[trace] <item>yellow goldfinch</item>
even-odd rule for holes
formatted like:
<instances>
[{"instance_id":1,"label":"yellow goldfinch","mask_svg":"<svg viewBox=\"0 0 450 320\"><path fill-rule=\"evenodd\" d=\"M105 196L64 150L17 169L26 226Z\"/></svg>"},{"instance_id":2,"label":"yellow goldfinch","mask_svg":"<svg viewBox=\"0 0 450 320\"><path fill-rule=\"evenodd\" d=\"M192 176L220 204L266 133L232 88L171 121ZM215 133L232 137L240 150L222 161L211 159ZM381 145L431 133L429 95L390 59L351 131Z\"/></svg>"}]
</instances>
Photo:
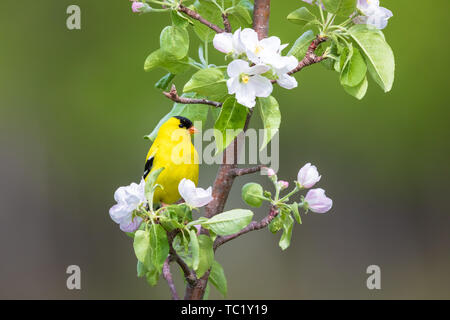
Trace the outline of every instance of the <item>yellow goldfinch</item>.
<instances>
[{"instance_id":1,"label":"yellow goldfinch","mask_svg":"<svg viewBox=\"0 0 450 320\"><path fill-rule=\"evenodd\" d=\"M181 198L178 189L179 182L184 178L191 180L197 185L199 168L198 161L198 154L191 141L191 135L198 131L190 120L184 117L176 116L171 118L161 126L155 139L147 155L145 165L143 177L146 180L151 171L164 167L164 169L157 178L156 183L164 188L157 188L154 194L153 204L173 204Z\"/></svg>"}]
</instances>

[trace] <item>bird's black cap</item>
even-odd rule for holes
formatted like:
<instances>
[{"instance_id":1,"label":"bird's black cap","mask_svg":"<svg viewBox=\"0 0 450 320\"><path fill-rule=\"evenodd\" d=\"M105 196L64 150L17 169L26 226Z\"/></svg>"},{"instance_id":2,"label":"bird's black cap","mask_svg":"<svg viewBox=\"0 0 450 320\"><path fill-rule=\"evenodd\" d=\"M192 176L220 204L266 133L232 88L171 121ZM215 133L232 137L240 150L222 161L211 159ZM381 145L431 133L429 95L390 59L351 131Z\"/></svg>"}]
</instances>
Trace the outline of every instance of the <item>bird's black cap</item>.
<instances>
[{"instance_id":1,"label":"bird's black cap","mask_svg":"<svg viewBox=\"0 0 450 320\"><path fill-rule=\"evenodd\" d=\"M174 117L180 120L180 124L179 127L181 128L185 127L184 128L188 129L192 127L193 125L192 121L184 117L180 116L176 116Z\"/></svg>"}]
</instances>

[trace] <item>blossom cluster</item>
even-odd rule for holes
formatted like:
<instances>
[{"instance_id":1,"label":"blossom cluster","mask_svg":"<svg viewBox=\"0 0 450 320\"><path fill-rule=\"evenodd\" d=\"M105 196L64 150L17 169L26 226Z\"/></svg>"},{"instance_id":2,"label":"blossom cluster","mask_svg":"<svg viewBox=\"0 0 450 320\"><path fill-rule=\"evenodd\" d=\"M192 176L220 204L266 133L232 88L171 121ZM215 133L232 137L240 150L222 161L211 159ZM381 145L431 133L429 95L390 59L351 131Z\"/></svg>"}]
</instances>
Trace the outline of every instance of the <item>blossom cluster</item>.
<instances>
[{"instance_id":1,"label":"blossom cluster","mask_svg":"<svg viewBox=\"0 0 450 320\"><path fill-rule=\"evenodd\" d=\"M366 24L377 28L378 29L384 29L388 23L388 19L392 17L393 13L388 9L380 6L379 0L358 0L357 4L357 8L363 15L356 16L353 20L354 23L359 24Z\"/></svg>"},{"instance_id":2,"label":"blossom cluster","mask_svg":"<svg viewBox=\"0 0 450 320\"><path fill-rule=\"evenodd\" d=\"M316 166L315 166L308 163L299 170L297 177L297 183L299 187L293 193L297 190L302 189L310 189L304 198L303 203L299 204L306 210L310 210L317 213L325 213L331 209L333 203L332 199L328 198L325 194L325 190L321 188L311 189L316 183L320 181L321 177L318 171ZM281 190L288 188L289 184L287 181L279 180L278 179L277 184ZM268 176L276 179L275 171L270 168L266 171Z\"/></svg>"},{"instance_id":3,"label":"blossom cluster","mask_svg":"<svg viewBox=\"0 0 450 320\"><path fill-rule=\"evenodd\" d=\"M380 0L354 0L357 1L356 6L360 14L355 15L353 19L353 23L358 24L365 24L374 27L378 29L384 29L388 23L388 19L392 17L393 13L388 9L380 6ZM322 9L326 9L325 8L321 0L302 0L307 3L310 4L320 5Z\"/></svg>"},{"instance_id":4,"label":"blossom cluster","mask_svg":"<svg viewBox=\"0 0 450 320\"><path fill-rule=\"evenodd\" d=\"M281 86L287 89L291 89L297 87L297 83L296 79L287 73L293 69L298 65L298 60L293 56L282 56L281 52L287 45L281 43L280 38L273 36L260 40L256 32L253 29L247 28L243 30L239 29L233 33L222 33L216 34L213 40L213 44L216 49L226 54L234 59L227 67L227 71L229 78L227 81L228 94L235 94L237 102L249 108L254 107L256 97L267 97L272 93L273 87L271 80L275 80Z\"/></svg>"},{"instance_id":5,"label":"blossom cluster","mask_svg":"<svg viewBox=\"0 0 450 320\"><path fill-rule=\"evenodd\" d=\"M325 194L325 190L319 188L308 190L304 200L306 204L304 206L314 212L319 213L324 213L330 210L333 204L332 199L328 198ZM308 163L299 170L297 180L302 188L310 188L314 186L321 178L316 167Z\"/></svg>"},{"instance_id":6,"label":"blossom cluster","mask_svg":"<svg viewBox=\"0 0 450 320\"><path fill-rule=\"evenodd\" d=\"M114 195L114 198L117 203L112 207L110 209L109 214L113 221L120 225L120 229L125 232L134 232L139 228L143 220L139 215L137 211L141 208L144 209L148 202L145 195L145 182L143 178L140 183L141 184L132 183L128 186L122 186L117 189ZM179 184L178 189L181 196L184 200L186 204L192 208L198 208L206 205L213 200L211 186L207 189L197 188L194 182L184 178Z\"/></svg>"}]
</instances>

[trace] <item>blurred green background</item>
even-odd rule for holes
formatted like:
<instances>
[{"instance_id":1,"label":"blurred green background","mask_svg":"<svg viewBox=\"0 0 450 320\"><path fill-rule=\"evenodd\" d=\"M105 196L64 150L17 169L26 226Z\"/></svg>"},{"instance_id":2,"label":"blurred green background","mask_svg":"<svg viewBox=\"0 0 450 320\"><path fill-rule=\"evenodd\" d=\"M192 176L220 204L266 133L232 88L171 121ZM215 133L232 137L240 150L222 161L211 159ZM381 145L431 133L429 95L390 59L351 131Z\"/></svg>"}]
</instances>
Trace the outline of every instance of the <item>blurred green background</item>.
<instances>
[{"instance_id":1,"label":"blurred green background","mask_svg":"<svg viewBox=\"0 0 450 320\"><path fill-rule=\"evenodd\" d=\"M164 299L170 296L164 279L153 289L136 276L132 242L108 216L115 188L139 180L149 142L142 139L172 106L153 85L165 71L143 72L143 62L147 55L159 46L159 33L169 20L168 14L133 15L128 1L73 0L47 1L23 1L1 0L0 5L0 151L0 298L37 298L78 299L83 298ZM278 237L265 230L251 233L222 247L217 256L228 277L229 299L381 299L450 298L449 177L450 138L448 93L449 43L445 32L450 26L448 15L450 4L447 0L429 1L386 0L381 3L395 13L384 33L396 56L396 80L392 92L385 94L371 81L366 99L358 101L345 93L339 84L337 75L316 64L298 74L299 88L291 91L276 89L275 95L280 102L283 118L280 135L280 177L292 181L303 163L314 162L323 176L320 185L335 202L329 215L310 214L303 219L303 225L295 225L291 247L283 253L278 246ZM301 29L285 20L287 14L303 4L300 0L272 1L270 35L279 35L283 42L294 43ZM71 4L80 5L82 12L82 30L69 31L66 27L66 7ZM66 267L72 264L80 265L82 273L82 291L66 289ZM373 264L380 265L382 273L382 290L366 289L366 267ZM240 187L251 178L267 184L260 176L240 178L234 186L228 208L245 206L240 197ZM202 166L200 184L203 188L213 183L216 167ZM173 266L178 288L182 293L182 279ZM268 209L255 210L256 218L262 218ZM255 116L251 124L259 127L260 120ZM211 298L220 298L212 289ZM175 82L181 87L183 82L181 78Z\"/></svg>"}]
</instances>

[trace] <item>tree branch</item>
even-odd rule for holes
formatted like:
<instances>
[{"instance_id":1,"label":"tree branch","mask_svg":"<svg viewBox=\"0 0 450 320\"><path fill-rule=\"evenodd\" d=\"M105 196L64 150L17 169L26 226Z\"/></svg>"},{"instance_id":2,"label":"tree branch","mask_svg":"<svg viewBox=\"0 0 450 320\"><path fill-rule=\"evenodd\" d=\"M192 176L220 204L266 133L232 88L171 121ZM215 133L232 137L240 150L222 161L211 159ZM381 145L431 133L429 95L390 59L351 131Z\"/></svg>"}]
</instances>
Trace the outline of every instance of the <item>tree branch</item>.
<instances>
[{"instance_id":1,"label":"tree branch","mask_svg":"<svg viewBox=\"0 0 450 320\"><path fill-rule=\"evenodd\" d=\"M246 227L240 231L234 234L226 236L218 236L214 242L214 250L215 250L220 246L227 242L236 238L251 231L258 230L262 229L268 226L271 221L278 215L278 210L277 208L272 206L270 210L269 215L264 218L260 221L259 222L255 221L253 221Z\"/></svg>"},{"instance_id":2,"label":"tree branch","mask_svg":"<svg viewBox=\"0 0 450 320\"><path fill-rule=\"evenodd\" d=\"M270 0L256 0L254 6L253 24L253 28L257 33L260 40L268 36L268 31L269 27L270 5Z\"/></svg>"},{"instance_id":3,"label":"tree branch","mask_svg":"<svg viewBox=\"0 0 450 320\"><path fill-rule=\"evenodd\" d=\"M238 157L234 157L234 162L230 164L225 161L221 164L214 182L212 194L214 199L205 208L205 215L209 218L223 211L226 202L235 178L233 171L237 166L236 161ZM267 38L270 12L270 0L254 0L253 29L257 32L259 39ZM185 298L197 299L201 299L204 295L209 275L208 271L198 282L197 280L195 285L188 284L186 288L186 293ZM234 151L234 147L235 143L231 143L224 152L224 161L226 158L228 151ZM244 132L247 130L252 113L251 109L247 115ZM207 233L207 229L201 228L201 233Z\"/></svg>"},{"instance_id":4,"label":"tree branch","mask_svg":"<svg viewBox=\"0 0 450 320\"><path fill-rule=\"evenodd\" d=\"M202 104L211 105L215 107L220 108L222 105L222 103L210 100L204 99L197 99L182 97L179 96L176 89L175 85L172 85L171 90L168 92L163 92L164 95L168 98L175 102L181 103L184 104Z\"/></svg>"},{"instance_id":5,"label":"tree branch","mask_svg":"<svg viewBox=\"0 0 450 320\"><path fill-rule=\"evenodd\" d=\"M221 28L205 19L199 14L193 10L192 10L188 8L183 5L179 5L178 10L179 11L184 13L194 19L197 20L203 24L207 26L213 30L217 33L222 33L226 31L222 29Z\"/></svg>"},{"instance_id":6,"label":"tree branch","mask_svg":"<svg viewBox=\"0 0 450 320\"><path fill-rule=\"evenodd\" d=\"M170 262L171 258L169 257L165 260L162 271L163 272L163 276L166 280L169 286L173 300L179 300L179 297L177 293L176 288L173 281L172 275L170 269Z\"/></svg>"},{"instance_id":7,"label":"tree branch","mask_svg":"<svg viewBox=\"0 0 450 320\"><path fill-rule=\"evenodd\" d=\"M170 259L176 261L181 268L183 272L184 276L186 280L189 284L195 284L197 281L195 274L184 261L177 253L175 249L173 247L173 240L178 232L177 228L176 230L167 233L169 246Z\"/></svg>"},{"instance_id":8,"label":"tree branch","mask_svg":"<svg viewBox=\"0 0 450 320\"><path fill-rule=\"evenodd\" d=\"M289 74L287 75L291 75L302 70L303 68L322 61L327 58L324 55L318 56L315 53L315 51L319 45L323 42L327 40L327 38L322 36L318 35L311 43L307 50L307 51L303 59L298 63L297 67L287 73ZM278 81L276 80L271 80L272 83L276 83Z\"/></svg>"},{"instance_id":9,"label":"tree branch","mask_svg":"<svg viewBox=\"0 0 450 320\"><path fill-rule=\"evenodd\" d=\"M261 171L261 170L263 167L262 165L258 165L258 166L247 168L235 168L232 172L233 175L236 176L240 176L255 173Z\"/></svg>"},{"instance_id":10,"label":"tree branch","mask_svg":"<svg viewBox=\"0 0 450 320\"><path fill-rule=\"evenodd\" d=\"M228 16L226 13L222 13L223 25L224 23L225 30L227 33L231 33L232 31L231 25L229 21Z\"/></svg>"},{"instance_id":11,"label":"tree branch","mask_svg":"<svg viewBox=\"0 0 450 320\"><path fill-rule=\"evenodd\" d=\"M309 47L304 58L300 61L296 68L287 73L290 75L297 72L301 70L305 67L319 62L325 59L324 55L320 56L315 55L315 51L319 45L323 42L327 40L327 38L322 36L318 35L312 42Z\"/></svg>"}]
</instances>

